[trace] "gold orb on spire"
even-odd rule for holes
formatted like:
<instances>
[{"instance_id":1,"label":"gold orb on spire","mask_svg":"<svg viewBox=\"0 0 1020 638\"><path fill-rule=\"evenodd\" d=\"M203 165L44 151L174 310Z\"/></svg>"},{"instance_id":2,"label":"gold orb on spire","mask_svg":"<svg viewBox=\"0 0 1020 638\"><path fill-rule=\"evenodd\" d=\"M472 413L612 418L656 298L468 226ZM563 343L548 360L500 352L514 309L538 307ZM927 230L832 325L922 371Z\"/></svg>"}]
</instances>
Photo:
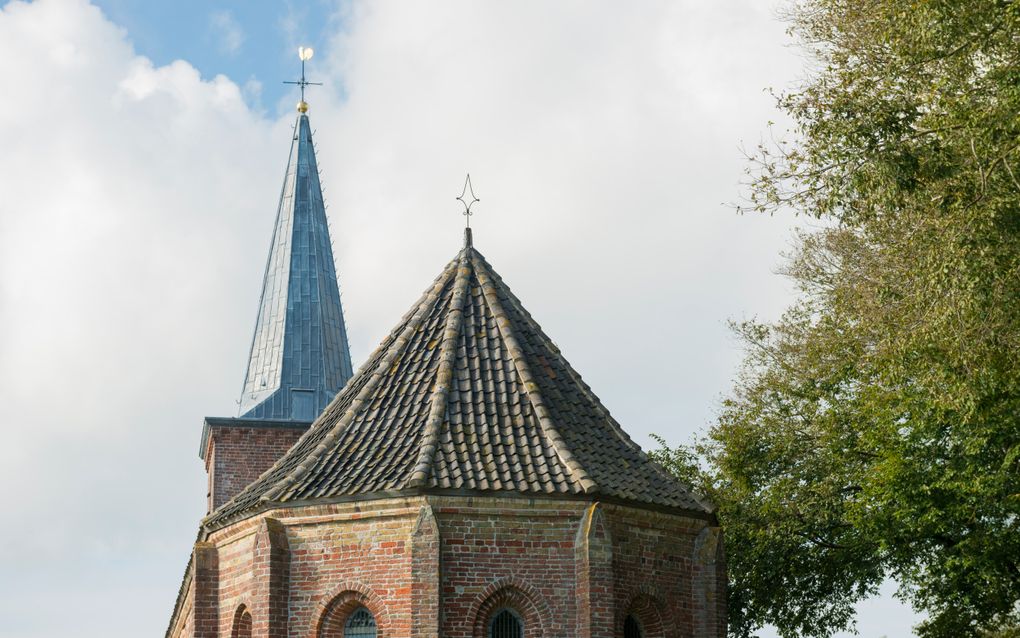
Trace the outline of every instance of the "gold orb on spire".
<instances>
[{"instance_id":1,"label":"gold orb on spire","mask_svg":"<svg viewBox=\"0 0 1020 638\"><path fill-rule=\"evenodd\" d=\"M308 103L302 100L303 101L298 102L297 105L297 110L301 113L307 113L309 107Z\"/></svg>"}]
</instances>

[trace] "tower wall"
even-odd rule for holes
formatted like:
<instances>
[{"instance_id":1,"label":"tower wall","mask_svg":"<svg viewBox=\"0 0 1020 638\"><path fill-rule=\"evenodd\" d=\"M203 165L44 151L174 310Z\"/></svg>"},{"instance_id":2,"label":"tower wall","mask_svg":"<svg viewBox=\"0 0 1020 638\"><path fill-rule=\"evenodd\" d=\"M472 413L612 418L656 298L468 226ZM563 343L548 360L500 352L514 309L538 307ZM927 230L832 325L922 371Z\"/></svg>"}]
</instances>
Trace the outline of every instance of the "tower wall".
<instances>
[{"instance_id":1,"label":"tower wall","mask_svg":"<svg viewBox=\"0 0 1020 638\"><path fill-rule=\"evenodd\" d=\"M229 500L268 469L296 442L309 426L309 422L283 422L231 419L216 419L208 418L206 422L205 436L203 436L203 455L208 478L207 507L209 513Z\"/></svg>"},{"instance_id":2,"label":"tower wall","mask_svg":"<svg viewBox=\"0 0 1020 638\"><path fill-rule=\"evenodd\" d=\"M212 534L203 545L203 565L216 564L216 570L202 572L202 622L176 619L169 635L192 637L214 617L220 638L231 637L243 612L250 612L253 637L331 638L342 635L343 621L360 606L368 607L377 620L380 638L476 638L487 635L488 620L500 609L511 607L524 621L526 638L606 638L622 636L625 616L632 614L639 620L646 638L719 638L724 637L721 546L717 530L704 520L624 506L570 500L532 499L510 496L419 496L281 509L231 525ZM219 600L217 609L209 609L208 600Z\"/></svg>"}]
</instances>

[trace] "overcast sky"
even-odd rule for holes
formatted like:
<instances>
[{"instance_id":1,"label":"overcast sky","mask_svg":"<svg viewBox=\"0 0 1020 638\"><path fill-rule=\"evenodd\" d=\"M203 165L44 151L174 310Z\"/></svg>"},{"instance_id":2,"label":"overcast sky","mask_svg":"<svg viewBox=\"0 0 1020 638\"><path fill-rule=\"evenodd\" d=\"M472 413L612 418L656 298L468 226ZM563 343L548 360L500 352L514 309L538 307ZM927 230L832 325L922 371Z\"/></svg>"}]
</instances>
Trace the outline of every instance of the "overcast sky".
<instances>
[{"instance_id":1,"label":"overcast sky","mask_svg":"<svg viewBox=\"0 0 1020 638\"><path fill-rule=\"evenodd\" d=\"M780 117L765 89L789 87L803 66L766 0L583 2L178 3L172 6L126 1L44 0L4 4L0 17L0 401L4 409L0 480L5 489L0 519L0 637L122 638L163 634L205 504L205 473L197 452L203 416L235 416L298 96L277 82L298 73L295 42L317 46L308 72L326 85L308 92L356 368L460 247L463 222L455 199L469 170L477 192L475 243L617 418L646 449L650 432L683 442L709 423L741 360L739 346L726 329L727 318L775 317L790 300L787 283L774 274L796 218L740 216L728 205L741 199L742 145L752 147ZM860 623L863 636L906 636L912 617L887 598L868 605Z\"/></svg>"}]
</instances>

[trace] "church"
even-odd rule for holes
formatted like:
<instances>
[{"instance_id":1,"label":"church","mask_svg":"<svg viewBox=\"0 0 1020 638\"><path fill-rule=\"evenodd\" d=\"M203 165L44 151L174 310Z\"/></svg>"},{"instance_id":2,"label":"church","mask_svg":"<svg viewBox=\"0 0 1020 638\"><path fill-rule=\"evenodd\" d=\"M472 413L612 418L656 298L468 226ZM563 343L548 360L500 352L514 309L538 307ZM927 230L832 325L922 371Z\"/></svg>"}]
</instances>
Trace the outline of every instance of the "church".
<instances>
[{"instance_id":1,"label":"church","mask_svg":"<svg viewBox=\"0 0 1020 638\"><path fill-rule=\"evenodd\" d=\"M302 93L275 223L237 418L206 417L199 452L208 473L208 513L201 524L167 629L167 638L722 638L725 634L726 575L721 533L713 509L654 462L634 443L477 248L468 227L461 241L451 236L451 260L355 373L352 365L306 102Z\"/></svg>"}]
</instances>

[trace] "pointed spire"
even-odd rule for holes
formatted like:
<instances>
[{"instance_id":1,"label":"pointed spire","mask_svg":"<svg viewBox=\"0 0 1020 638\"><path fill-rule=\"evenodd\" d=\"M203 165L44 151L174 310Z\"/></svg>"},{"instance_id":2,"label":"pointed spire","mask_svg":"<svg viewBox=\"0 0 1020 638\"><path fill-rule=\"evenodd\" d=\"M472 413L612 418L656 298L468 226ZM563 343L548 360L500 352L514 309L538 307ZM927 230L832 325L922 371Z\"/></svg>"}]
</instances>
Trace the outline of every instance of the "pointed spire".
<instances>
[{"instance_id":1,"label":"pointed spire","mask_svg":"<svg viewBox=\"0 0 1020 638\"><path fill-rule=\"evenodd\" d=\"M274 229L240 405L240 415L246 418L312 421L352 376L352 366L319 176L308 116L303 112L298 115Z\"/></svg>"}]
</instances>

